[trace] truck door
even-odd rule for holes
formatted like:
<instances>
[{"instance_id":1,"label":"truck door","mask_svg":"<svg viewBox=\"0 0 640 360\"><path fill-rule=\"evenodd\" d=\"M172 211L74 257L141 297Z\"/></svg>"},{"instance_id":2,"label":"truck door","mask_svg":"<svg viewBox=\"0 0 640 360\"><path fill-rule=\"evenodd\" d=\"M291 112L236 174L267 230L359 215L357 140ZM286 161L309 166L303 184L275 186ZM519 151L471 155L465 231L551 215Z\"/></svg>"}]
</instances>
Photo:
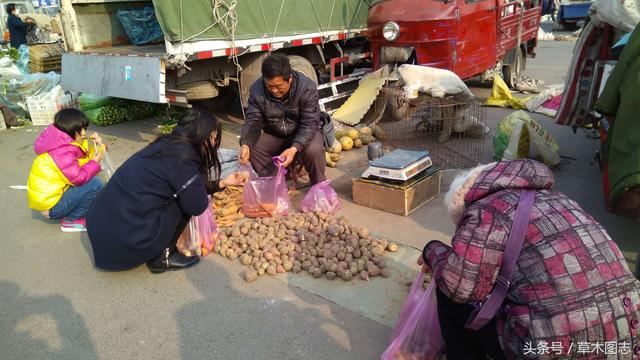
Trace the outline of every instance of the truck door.
<instances>
[{"instance_id":1,"label":"truck door","mask_svg":"<svg viewBox=\"0 0 640 360\"><path fill-rule=\"evenodd\" d=\"M454 67L454 72L464 79L477 75L495 66L496 60L496 54L497 8L497 0L456 0L458 6L456 15L457 21L457 28L456 26L457 37Z\"/></svg>"}]
</instances>

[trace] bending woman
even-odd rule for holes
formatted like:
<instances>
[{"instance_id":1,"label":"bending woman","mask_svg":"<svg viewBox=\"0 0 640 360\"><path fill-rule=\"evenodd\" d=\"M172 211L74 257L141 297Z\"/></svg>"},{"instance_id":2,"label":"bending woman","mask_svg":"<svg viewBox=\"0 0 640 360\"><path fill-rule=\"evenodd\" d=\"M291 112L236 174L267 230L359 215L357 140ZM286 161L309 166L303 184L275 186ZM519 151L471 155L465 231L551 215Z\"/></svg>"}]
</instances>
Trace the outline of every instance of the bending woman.
<instances>
[{"instance_id":1,"label":"bending woman","mask_svg":"<svg viewBox=\"0 0 640 360\"><path fill-rule=\"evenodd\" d=\"M207 195L220 190L228 185L243 185L247 179L236 172L220 182L220 163L217 157L221 136L220 122L209 113L201 110L188 110L170 135L161 137L128 159L115 173L102 192L95 200L87 218L88 235L93 249L96 267L108 270L127 270L146 263L151 272L157 273L189 267L198 262L198 256L187 257L176 251L176 242L192 216L201 215L209 204Z\"/></svg>"}]
</instances>

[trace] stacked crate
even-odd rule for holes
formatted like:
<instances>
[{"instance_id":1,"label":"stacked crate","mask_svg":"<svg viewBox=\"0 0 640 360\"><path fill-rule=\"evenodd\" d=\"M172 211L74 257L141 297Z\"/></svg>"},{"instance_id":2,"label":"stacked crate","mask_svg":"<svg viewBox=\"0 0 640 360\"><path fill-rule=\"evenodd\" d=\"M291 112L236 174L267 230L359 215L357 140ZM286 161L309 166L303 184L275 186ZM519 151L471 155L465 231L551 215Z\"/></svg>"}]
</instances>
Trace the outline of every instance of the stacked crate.
<instances>
[{"instance_id":1,"label":"stacked crate","mask_svg":"<svg viewBox=\"0 0 640 360\"><path fill-rule=\"evenodd\" d=\"M53 71L60 73L61 69L61 58L64 50L60 44L42 44L38 45L33 45L29 47L29 68L31 73L43 73Z\"/></svg>"}]
</instances>

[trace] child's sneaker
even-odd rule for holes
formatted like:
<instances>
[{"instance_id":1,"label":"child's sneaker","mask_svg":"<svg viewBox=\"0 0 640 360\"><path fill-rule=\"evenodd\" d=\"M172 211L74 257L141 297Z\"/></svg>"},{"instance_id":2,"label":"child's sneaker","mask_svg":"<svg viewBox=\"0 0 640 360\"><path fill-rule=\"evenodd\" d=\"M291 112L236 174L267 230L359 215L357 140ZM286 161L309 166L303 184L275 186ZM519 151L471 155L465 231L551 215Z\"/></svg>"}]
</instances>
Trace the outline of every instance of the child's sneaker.
<instances>
[{"instance_id":1,"label":"child's sneaker","mask_svg":"<svg viewBox=\"0 0 640 360\"><path fill-rule=\"evenodd\" d=\"M72 220L67 220L63 219L61 222L61 226L60 228L62 232L85 232L87 231L86 226L86 222L84 218L80 218L82 219Z\"/></svg>"}]
</instances>

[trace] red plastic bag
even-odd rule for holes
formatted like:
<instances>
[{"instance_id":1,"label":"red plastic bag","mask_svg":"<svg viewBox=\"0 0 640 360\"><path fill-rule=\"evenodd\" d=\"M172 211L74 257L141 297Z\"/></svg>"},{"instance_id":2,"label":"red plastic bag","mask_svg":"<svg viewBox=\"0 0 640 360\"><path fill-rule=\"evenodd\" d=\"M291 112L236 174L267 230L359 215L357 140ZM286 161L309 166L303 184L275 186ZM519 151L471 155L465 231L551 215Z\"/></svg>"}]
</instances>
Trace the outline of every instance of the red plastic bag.
<instances>
[{"instance_id":1,"label":"red plastic bag","mask_svg":"<svg viewBox=\"0 0 640 360\"><path fill-rule=\"evenodd\" d=\"M342 208L341 203L336 192L330 185L330 180L326 180L314 185L307 193L301 204L301 212L321 212L333 214Z\"/></svg>"},{"instance_id":2,"label":"red plastic bag","mask_svg":"<svg viewBox=\"0 0 640 360\"><path fill-rule=\"evenodd\" d=\"M252 172L249 181L245 185L243 191L243 212L245 216L254 218L259 217L271 217L277 215L287 216L290 204L285 176L287 171L282 165L283 160L279 157L272 158L277 168L277 175L268 177L259 177Z\"/></svg>"},{"instance_id":3,"label":"red plastic bag","mask_svg":"<svg viewBox=\"0 0 640 360\"><path fill-rule=\"evenodd\" d=\"M214 216L211 205L211 199L209 199L209 205L205 211L200 215L191 217L190 221L177 242L177 249L183 254L187 256L205 256L213 251L215 243L218 237L219 231Z\"/></svg>"},{"instance_id":4,"label":"red plastic bag","mask_svg":"<svg viewBox=\"0 0 640 360\"><path fill-rule=\"evenodd\" d=\"M423 289L424 275L421 271L413 282L410 292L401 309L400 314L392 335L392 341L381 356L381 360L406 360L410 359L429 360L439 359L443 353L444 347L438 316L437 307L436 288L435 281L431 281L426 290Z\"/></svg>"}]
</instances>

